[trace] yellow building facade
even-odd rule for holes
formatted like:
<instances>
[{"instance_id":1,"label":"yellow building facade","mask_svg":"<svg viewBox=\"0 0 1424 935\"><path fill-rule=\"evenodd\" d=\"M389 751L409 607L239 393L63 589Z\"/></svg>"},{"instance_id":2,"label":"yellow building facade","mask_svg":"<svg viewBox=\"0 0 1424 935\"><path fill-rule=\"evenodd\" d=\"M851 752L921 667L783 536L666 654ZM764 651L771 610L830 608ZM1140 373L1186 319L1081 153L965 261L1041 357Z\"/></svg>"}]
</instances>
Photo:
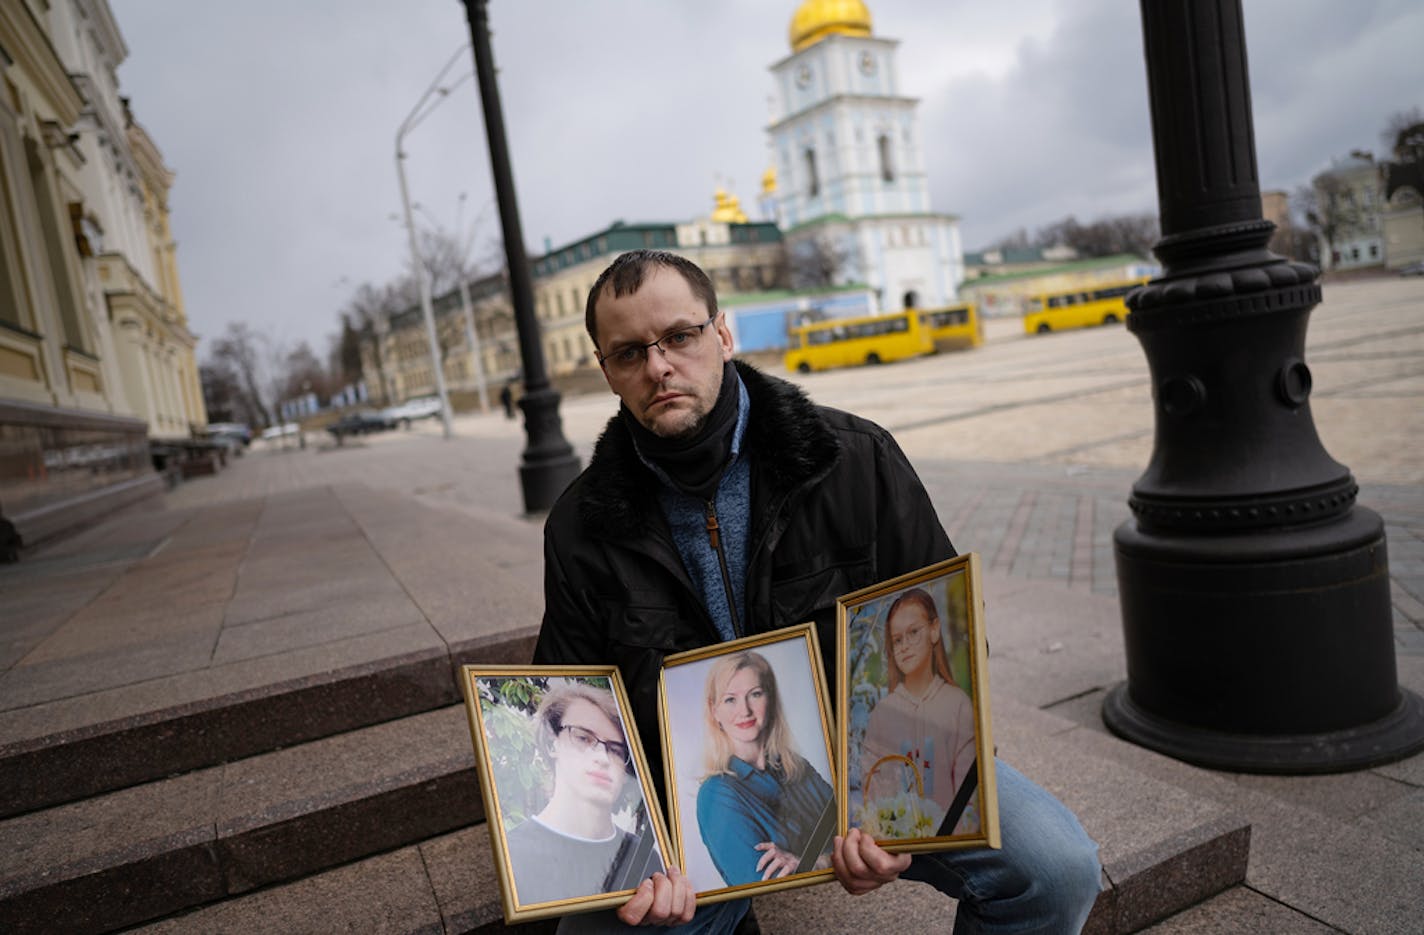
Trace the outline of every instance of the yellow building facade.
<instances>
[{"instance_id":1,"label":"yellow building facade","mask_svg":"<svg viewBox=\"0 0 1424 935\"><path fill-rule=\"evenodd\" d=\"M194 355L195 336L187 328L166 202L173 179L152 139L137 125L119 95L115 70L128 51L105 0L6 0L0 3L0 560L13 553L17 532L30 544L161 487L150 453L150 441L183 441L206 424Z\"/></svg>"}]
</instances>

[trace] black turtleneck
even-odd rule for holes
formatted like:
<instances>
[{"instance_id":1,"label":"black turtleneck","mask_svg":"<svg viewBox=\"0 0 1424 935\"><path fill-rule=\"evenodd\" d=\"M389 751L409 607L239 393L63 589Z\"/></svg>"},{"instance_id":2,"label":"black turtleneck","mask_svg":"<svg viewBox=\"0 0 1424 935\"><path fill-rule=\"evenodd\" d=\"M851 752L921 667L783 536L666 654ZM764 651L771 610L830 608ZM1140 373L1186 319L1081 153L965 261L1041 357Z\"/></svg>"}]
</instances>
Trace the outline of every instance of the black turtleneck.
<instances>
[{"instance_id":1,"label":"black turtleneck","mask_svg":"<svg viewBox=\"0 0 1424 935\"><path fill-rule=\"evenodd\" d=\"M686 436L667 438L657 435L642 425L625 406L620 406L620 414L631 435L640 454L667 474L677 488L685 493L703 500L713 500L723 472L729 460L739 407L738 377L733 363L727 360L724 364L723 377L716 402L698 430Z\"/></svg>"}]
</instances>

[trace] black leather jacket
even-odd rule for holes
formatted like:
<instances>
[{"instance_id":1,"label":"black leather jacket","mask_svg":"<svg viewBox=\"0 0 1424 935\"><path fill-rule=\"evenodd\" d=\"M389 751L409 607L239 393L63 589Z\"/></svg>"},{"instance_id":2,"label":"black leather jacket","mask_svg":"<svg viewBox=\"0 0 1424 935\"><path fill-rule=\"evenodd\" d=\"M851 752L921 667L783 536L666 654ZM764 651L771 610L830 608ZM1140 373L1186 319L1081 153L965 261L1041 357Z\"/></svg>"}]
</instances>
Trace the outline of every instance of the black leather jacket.
<instances>
[{"instance_id":1,"label":"black leather jacket","mask_svg":"<svg viewBox=\"0 0 1424 935\"><path fill-rule=\"evenodd\" d=\"M954 550L917 475L888 431L864 419L810 402L796 386L737 362L750 399L750 417L742 447L752 455L752 518L748 546L745 630L751 634L814 620L832 692L835 678L836 597L953 556ZM657 719L658 678L664 656L718 642L719 637L682 564L656 497L657 480L636 455L630 434L615 415L596 444L591 463L554 505L545 526L545 612L534 655L535 664L617 664L627 687L640 736L655 773L661 756Z\"/></svg>"}]
</instances>

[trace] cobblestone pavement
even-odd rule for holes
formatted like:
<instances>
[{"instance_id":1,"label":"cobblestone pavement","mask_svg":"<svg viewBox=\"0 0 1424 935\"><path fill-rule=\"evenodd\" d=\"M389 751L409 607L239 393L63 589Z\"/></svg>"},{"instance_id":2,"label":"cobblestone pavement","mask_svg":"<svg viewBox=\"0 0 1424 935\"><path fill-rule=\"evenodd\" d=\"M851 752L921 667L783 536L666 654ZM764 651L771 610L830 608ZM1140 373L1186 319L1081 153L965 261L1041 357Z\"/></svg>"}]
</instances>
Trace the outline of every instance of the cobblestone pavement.
<instances>
[{"instance_id":1,"label":"cobblestone pavement","mask_svg":"<svg viewBox=\"0 0 1424 935\"><path fill-rule=\"evenodd\" d=\"M979 551L989 568L1015 576L1062 581L1066 586L1115 595L1111 531L1129 516L1125 498L1151 455L1153 425L1147 362L1135 338L1120 327L1028 337L1017 331L1017 320L990 320L984 347L878 368L856 368L794 378L818 401L854 411L891 428L922 476L958 549ZM1398 647L1403 654L1424 655L1424 279L1373 279L1325 286L1325 301L1312 313L1306 359L1314 373L1313 416L1326 450L1351 469L1361 485L1360 501L1386 520ZM221 476L190 481L166 496L166 505L179 508L330 483L353 481L402 490L448 508L509 513L521 509L517 467L523 443L522 423L490 413L457 417L453 439L442 439L437 421L335 447L326 437L309 437L306 449L257 446ZM616 402L609 393L565 398L561 410L566 435L584 461Z\"/></svg>"}]
</instances>

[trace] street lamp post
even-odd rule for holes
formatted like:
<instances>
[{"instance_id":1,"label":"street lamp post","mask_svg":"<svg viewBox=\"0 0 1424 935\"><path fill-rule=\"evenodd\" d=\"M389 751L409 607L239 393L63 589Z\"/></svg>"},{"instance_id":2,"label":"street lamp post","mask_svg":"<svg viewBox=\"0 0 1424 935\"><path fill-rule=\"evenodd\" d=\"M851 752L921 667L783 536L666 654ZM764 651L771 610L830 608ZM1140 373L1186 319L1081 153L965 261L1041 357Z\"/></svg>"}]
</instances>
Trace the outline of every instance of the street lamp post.
<instances>
[{"instance_id":1,"label":"street lamp post","mask_svg":"<svg viewBox=\"0 0 1424 935\"><path fill-rule=\"evenodd\" d=\"M460 267L457 274L466 342L472 356L481 411L489 412L489 405L486 376L483 363L481 345L477 333L473 307L469 294L465 263L467 259L474 231L466 242L458 243ZM457 209L454 236L458 237L460 228L459 219L466 195L461 193ZM440 230L439 222L421 203L415 202L413 207L424 212L429 220L435 225L435 230Z\"/></svg>"},{"instance_id":2,"label":"street lamp post","mask_svg":"<svg viewBox=\"0 0 1424 935\"><path fill-rule=\"evenodd\" d=\"M518 404L524 412L527 442L520 471L526 513L546 511L580 471L579 461L563 434L558 408L560 395L550 384L545 370L538 323L534 315L531 276L525 252L489 38L487 0L463 0L468 20L501 221L513 307L519 340L525 391Z\"/></svg>"},{"instance_id":3,"label":"street lamp post","mask_svg":"<svg viewBox=\"0 0 1424 935\"><path fill-rule=\"evenodd\" d=\"M481 412L489 412L489 405L487 383L482 357L482 349L476 328L472 303L470 297L466 277L462 275L459 282L459 288L463 309L467 344L472 353Z\"/></svg>"},{"instance_id":4,"label":"street lamp post","mask_svg":"<svg viewBox=\"0 0 1424 935\"><path fill-rule=\"evenodd\" d=\"M1424 747L1424 701L1397 684L1385 535L1381 517L1355 502L1358 488L1348 468L1329 457L1318 438L1308 403L1313 379L1303 357L1308 314L1322 297L1315 267L1276 256L1266 248L1274 225L1262 218L1240 0L1141 0L1162 236L1154 248L1165 272L1130 295L1128 326L1143 346L1152 376L1156 427L1153 454L1129 501L1133 514L1113 535L1129 678L1107 695L1102 713L1109 728L1128 739L1200 766L1249 772L1312 773L1358 769L1397 759Z\"/></svg>"},{"instance_id":5,"label":"street lamp post","mask_svg":"<svg viewBox=\"0 0 1424 935\"><path fill-rule=\"evenodd\" d=\"M405 153L402 147L404 138L448 92L450 88L440 85L445 75L465 50L463 45L444 66L399 127L395 144L395 158L405 221L427 335L434 381L441 408L441 415L444 437L448 439L453 435L450 406L443 371L443 363L435 325L429 276L420 252L404 168Z\"/></svg>"},{"instance_id":6,"label":"street lamp post","mask_svg":"<svg viewBox=\"0 0 1424 935\"><path fill-rule=\"evenodd\" d=\"M460 244L461 251L460 258L462 268L459 283L460 294L463 308L467 343L472 353L481 412L489 412L487 384L480 341L478 336L473 307L469 293L467 278L464 274L464 265L473 242L474 235L484 214L482 210L473 223L470 238ZM467 197L466 193L462 192L458 201L454 234L457 238L460 233L460 216Z\"/></svg>"}]
</instances>

